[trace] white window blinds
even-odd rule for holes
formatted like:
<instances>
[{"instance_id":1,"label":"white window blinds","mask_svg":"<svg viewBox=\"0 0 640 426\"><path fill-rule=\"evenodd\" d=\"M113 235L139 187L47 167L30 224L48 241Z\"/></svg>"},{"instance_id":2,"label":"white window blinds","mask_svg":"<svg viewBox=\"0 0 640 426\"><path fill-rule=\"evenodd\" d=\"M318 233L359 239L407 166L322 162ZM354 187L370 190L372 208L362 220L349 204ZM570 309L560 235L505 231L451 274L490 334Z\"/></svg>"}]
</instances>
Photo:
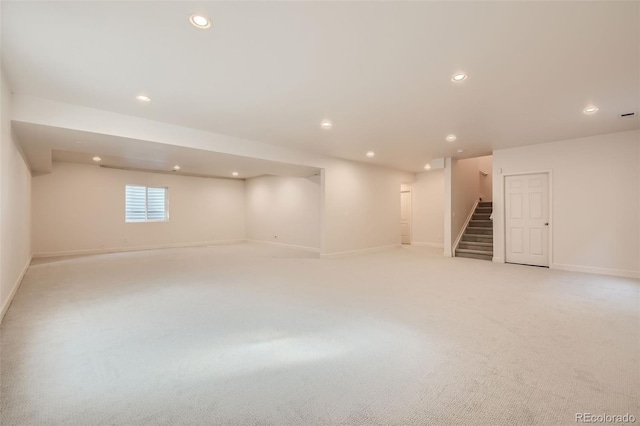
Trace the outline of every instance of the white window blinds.
<instances>
[{"instance_id":1,"label":"white window blinds","mask_svg":"<svg viewBox=\"0 0 640 426\"><path fill-rule=\"evenodd\" d=\"M157 187L151 187L131 185L126 185L126 222L164 221L168 219L167 204L167 188Z\"/></svg>"}]
</instances>

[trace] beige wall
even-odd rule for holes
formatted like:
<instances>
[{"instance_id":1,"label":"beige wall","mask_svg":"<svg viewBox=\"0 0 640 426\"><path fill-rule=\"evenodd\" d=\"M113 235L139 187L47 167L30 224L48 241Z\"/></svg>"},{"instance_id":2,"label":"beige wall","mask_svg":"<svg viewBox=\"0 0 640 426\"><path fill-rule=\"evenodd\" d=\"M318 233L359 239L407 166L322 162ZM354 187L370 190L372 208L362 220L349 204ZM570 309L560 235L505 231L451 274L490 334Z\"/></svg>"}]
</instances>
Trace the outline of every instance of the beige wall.
<instances>
[{"instance_id":1,"label":"beige wall","mask_svg":"<svg viewBox=\"0 0 640 426\"><path fill-rule=\"evenodd\" d=\"M320 250L320 200L321 192L319 176L307 178L272 176L262 176L246 180L246 227L248 240L264 241L316 249Z\"/></svg>"},{"instance_id":2,"label":"beige wall","mask_svg":"<svg viewBox=\"0 0 640 426\"><path fill-rule=\"evenodd\" d=\"M421 244L438 247L442 247L444 243L444 192L445 188L444 177L444 170L440 169L418 174L416 181L411 187L412 195L412 244Z\"/></svg>"},{"instance_id":3,"label":"beige wall","mask_svg":"<svg viewBox=\"0 0 640 426\"><path fill-rule=\"evenodd\" d=\"M11 131L10 120L11 94L3 73L0 71L1 86L0 91L1 102L0 111L0 321L6 311L25 271L31 260L30 211L31 174L16 144Z\"/></svg>"},{"instance_id":4,"label":"beige wall","mask_svg":"<svg viewBox=\"0 0 640 426\"><path fill-rule=\"evenodd\" d=\"M478 200L480 187L479 176L479 162L478 158L472 158L460 160L452 160L451 183L451 240L453 245L463 229L465 222L474 204Z\"/></svg>"},{"instance_id":5,"label":"beige wall","mask_svg":"<svg viewBox=\"0 0 640 426\"><path fill-rule=\"evenodd\" d=\"M329 163L323 171L324 189L322 227L322 253L328 255L400 244L400 188L402 183L413 183L416 175L354 162L336 160Z\"/></svg>"},{"instance_id":6,"label":"beige wall","mask_svg":"<svg viewBox=\"0 0 640 426\"><path fill-rule=\"evenodd\" d=\"M117 170L71 163L55 163L52 174L33 177L33 249L36 254L43 255L104 251L246 239L262 240L319 249L328 255L395 245L400 243L400 183L413 181L415 175L354 162L334 160L323 171L324 188L318 183L308 179L273 177L251 179L246 185L240 180L207 179ZM146 185L169 186L170 218L169 223L124 223L124 186L128 183ZM267 204L264 194L271 192L279 202Z\"/></svg>"},{"instance_id":7,"label":"beige wall","mask_svg":"<svg viewBox=\"0 0 640 426\"><path fill-rule=\"evenodd\" d=\"M109 169L96 166L70 163L54 163L53 173L33 178L33 249L35 254L47 254L182 245L235 240L243 240L245 236L244 180L210 179ZM125 223L125 184L169 187L169 221L150 223Z\"/></svg>"},{"instance_id":8,"label":"beige wall","mask_svg":"<svg viewBox=\"0 0 640 426\"><path fill-rule=\"evenodd\" d=\"M493 161L494 173L494 255L497 261L504 261L503 178L505 174L521 172L552 171L552 208L551 217L553 236L551 267L562 269L630 276L639 276L640 266L640 224L639 190L640 148L640 131L631 131L495 151ZM502 168L502 175L496 172Z\"/></svg>"},{"instance_id":9,"label":"beige wall","mask_svg":"<svg viewBox=\"0 0 640 426\"><path fill-rule=\"evenodd\" d=\"M483 176L482 174L479 174L479 194L483 201L492 201L492 197L493 189L492 190L493 174L492 157L490 154L489 156L479 157L478 162L479 170L487 173L487 176Z\"/></svg>"}]
</instances>

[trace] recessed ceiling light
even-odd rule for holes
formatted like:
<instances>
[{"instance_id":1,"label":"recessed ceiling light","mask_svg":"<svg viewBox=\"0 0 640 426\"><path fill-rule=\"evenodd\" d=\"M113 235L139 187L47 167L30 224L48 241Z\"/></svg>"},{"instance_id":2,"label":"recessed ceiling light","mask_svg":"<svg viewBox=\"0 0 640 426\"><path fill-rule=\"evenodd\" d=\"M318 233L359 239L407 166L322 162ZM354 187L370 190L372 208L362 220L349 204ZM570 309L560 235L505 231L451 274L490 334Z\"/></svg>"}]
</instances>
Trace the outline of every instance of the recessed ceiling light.
<instances>
[{"instance_id":1,"label":"recessed ceiling light","mask_svg":"<svg viewBox=\"0 0 640 426\"><path fill-rule=\"evenodd\" d=\"M592 114L598 111L598 107L592 105L587 107L583 110L583 113L588 114Z\"/></svg>"},{"instance_id":2,"label":"recessed ceiling light","mask_svg":"<svg viewBox=\"0 0 640 426\"><path fill-rule=\"evenodd\" d=\"M236 177L240 174L239 173L234 171L233 173L232 171L232 176Z\"/></svg>"},{"instance_id":3,"label":"recessed ceiling light","mask_svg":"<svg viewBox=\"0 0 640 426\"><path fill-rule=\"evenodd\" d=\"M180 170L180 166L179 165L175 165L173 168L174 171L178 171Z\"/></svg>"},{"instance_id":4,"label":"recessed ceiling light","mask_svg":"<svg viewBox=\"0 0 640 426\"><path fill-rule=\"evenodd\" d=\"M332 122L329 120L323 120L321 123L321 127L324 129L331 129L332 127Z\"/></svg>"},{"instance_id":5,"label":"recessed ceiling light","mask_svg":"<svg viewBox=\"0 0 640 426\"><path fill-rule=\"evenodd\" d=\"M211 24L210 20L206 17L201 15L195 14L190 17L190 21L194 26L198 28L203 29L210 28Z\"/></svg>"},{"instance_id":6,"label":"recessed ceiling light","mask_svg":"<svg viewBox=\"0 0 640 426\"><path fill-rule=\"evenodd\" d=\"M454 74L451 79L454 82L460 82L466 79L467 77L468 76L464 73L460 72L455 74Z\"/></svg>"},{"instance_id":7,"label":"recessed ceiling light","mask_svg":"<svg viewBox=\"0 0 640 426\"><path fill-rule=\"evenodd\" d=\"M102 160L101 157L97 156L95 156L91 159L95 162L100 162Z\"/></svg>"},{"instance_id":8,"label":"recessed ceiling light","mask_svg":"<svg viewBox=\"0 0 640 426\"><path fill-rule=\"evenodd\" d=\"M151 98L145 95L141 95L143 94L136 96L136 99L142 102L150 102L151 100Z\"/></svg>"},{"instance_id":9,"label":"recessed ceiling light","mask_svg":"<svg viewBox=\"0 0 640 426\"><path fill-rule=\"evenodd\" d=\"M373 158L375 156L375 152L371 151L368 151L366 154L367 157L369 158Z\"/></svg>"},{"instance_id":10,"label":"recessed ceiling light","mask_svg":"<svg viewBox=\"0 0 640 426\"><path fill-rule=\"evenodd\" d=\"M426 164L424 167L425 170L429 170L431 169L431 165L430 164Z\"/></svg>"},{"instance_id":11,"label":"recessed ceiling light","mask_svg":"<svg viewBox=\"0 0 640 426\"><path fill-rule=\"evenodd\" d=\"M465 151L462 149L458 149L457 151L458 153L462 153Z\"/></svg>"},{"instance_id":12,"label":"recessed ceiling light","mask_svg":"<svg viewBox=\"0 0 640 426\"><path fill-rule=\"evenodd\" d=\"M457 139L456 135L452 134L450 134L446 136L446 140L449 142L453 142Z\"/></svg>"}]
</instances>

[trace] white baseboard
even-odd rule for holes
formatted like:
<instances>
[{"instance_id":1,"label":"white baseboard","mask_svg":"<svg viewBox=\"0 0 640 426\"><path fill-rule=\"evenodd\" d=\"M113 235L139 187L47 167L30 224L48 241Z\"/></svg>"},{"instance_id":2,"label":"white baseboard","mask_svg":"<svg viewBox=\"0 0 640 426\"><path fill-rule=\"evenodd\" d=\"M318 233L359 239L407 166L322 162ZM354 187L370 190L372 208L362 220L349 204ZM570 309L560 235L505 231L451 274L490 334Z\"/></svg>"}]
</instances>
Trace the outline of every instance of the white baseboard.
<instances>
[{"instance_id":1,"label":"white baseboard","mask_svg":"<svg viewBox=\"0 0 640 426\"><path fill-rule=\"evenodd\" d=\"M320 249L312 247L296 245L283 243L278 243L270 241L258 240L247 240L247 242L251 243L255 243L273 245L288 248L296 249L315 253L320 253Z\"/></svg>"},{"instance_id":2,"label":"white baseboard","mask_svg":"<svg viewBox=\"0 0 640 426\"><path fill-rule=\"evenodd\" d=\"M25 274L29 267L33 258L31 255L22 270L13 286L13 287L7 298L3 304L0 313L0 323L1 323L21 283L23 279Z\"/></svg>"},{"instance_id":3,"label":"white baseboard","mask_svg":"<svg viewBox=\"0 0 640 426\"><path fill-rule=\"evenodd\" d=\"M411 245L419 246L423 246L437 248L444 248L444 243L424 242L411 242Z\"/></svg>"},{"instance_id":4,"label":"white baseboard","mask_svg":"<svg viewBox=\"0 0 640 426\"><path fill-rule=\"evenodd\" d=\"M397 248L401 247L401 244L393 244L391 245L380 246L362 249L352 250L340 252L330 253L322 253L319 255L323 258L336 258L362 254L381 251L387 250L393 248Z\"/></svg>"},{"instance_id":5,"label":"white baseboard","mask_svg":"<svg viewBox=\"0 0 640 426\"><path fill-rule=\"evenodd\" d=\"M245 243L246 239L238 239L234 240L224 240L184 243L166 244L143 246L94 249L86 249L66 251L53 252L37 253L33 255L33 258L39 258L56 257L80 255L103 254L136 251L150 250L172 248L194 247L205 246L228 244Z\"/></svg>"},{"instance_id":6,"label":"white baseboard","mask_svg":"<svg viewBox=\"0 0 640 426\"><path fill-rule=\"evenodd\" d=\"M629 278L640 278L640 272L636 271L622 270L606 268L594 267L577 265L565 264L561 264L555 263L550 266L551 269L563 270L565 271L578 272L615 276Z\"/></svg>"},{"instance_id":7,"label":"white baseboard","mask_svg":"<svg viewBox=\"0 0 640 426\"><path fill-rule=\"evenodd\" d=\"M504 259L501 257L495 257L495 255L492 259L493 262L496 263L505 263Z\"/></svg>"}]
</instances>

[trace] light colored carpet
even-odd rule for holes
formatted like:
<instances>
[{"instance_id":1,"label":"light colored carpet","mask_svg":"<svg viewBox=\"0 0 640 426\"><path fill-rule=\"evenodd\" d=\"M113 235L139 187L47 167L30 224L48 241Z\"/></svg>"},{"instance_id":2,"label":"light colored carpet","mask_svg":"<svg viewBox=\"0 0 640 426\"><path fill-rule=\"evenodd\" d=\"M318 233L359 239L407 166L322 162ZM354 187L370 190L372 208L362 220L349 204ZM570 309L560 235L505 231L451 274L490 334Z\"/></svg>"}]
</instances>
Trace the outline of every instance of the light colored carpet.
<instances>
[{"instance_id":1,"label":"light colored carpet","mask_svg":"<svg viewBox=\"0 0 640 426\"><path fill-rule=\"evenodd\" d=\"M433 249L406 247L342 259L320 259L309 253L257 244L173 249L34 261L1 326L1 425L268 425L460 425L575 424L575 412L640 415L640 351L639 282L635 280L556 271L468 259L446 259Z\"/></svg>"}]
</instances>

